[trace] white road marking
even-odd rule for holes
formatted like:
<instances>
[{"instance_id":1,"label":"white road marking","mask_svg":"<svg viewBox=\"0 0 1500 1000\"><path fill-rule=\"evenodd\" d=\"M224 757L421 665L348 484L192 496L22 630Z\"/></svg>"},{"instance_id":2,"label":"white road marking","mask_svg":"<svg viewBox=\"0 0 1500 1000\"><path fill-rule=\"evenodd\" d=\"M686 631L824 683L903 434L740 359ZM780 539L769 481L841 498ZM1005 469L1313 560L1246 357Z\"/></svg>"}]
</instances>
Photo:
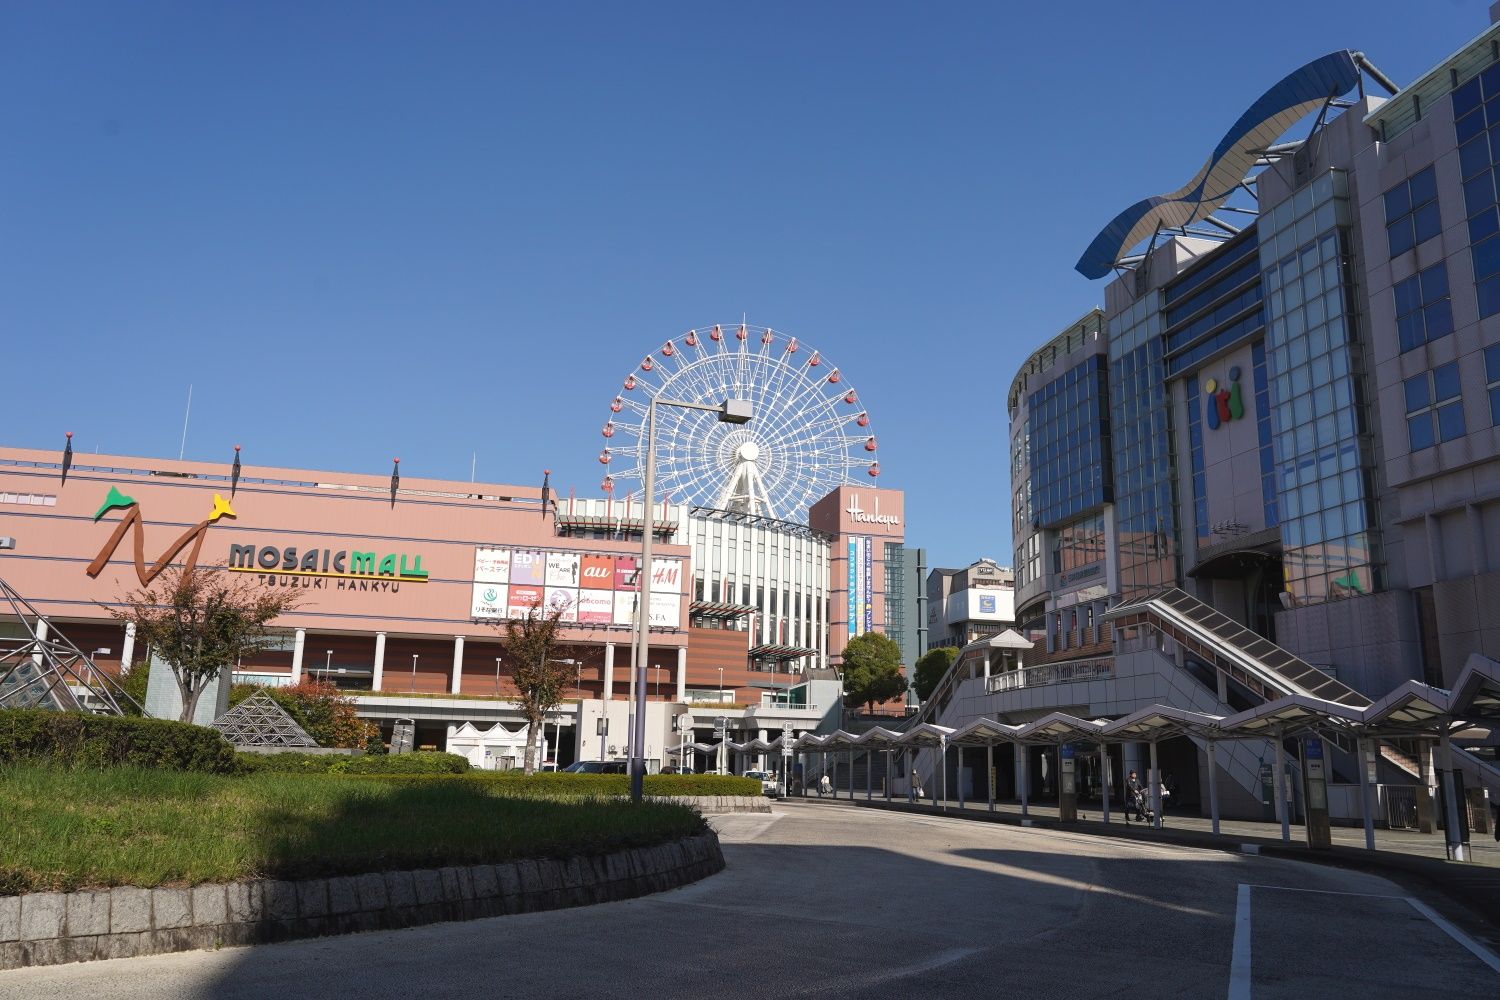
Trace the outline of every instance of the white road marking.
<instances>
[{"instance_id":1,"label":"white road marking","mask_svg":"<svg viewBox=\"0 0 1500 1000\"><path fill-rule=\"evenodd\" d=\"M1438 914L1427 905L1413 898L1408 897L1407 901L1410 905L1483 962L1493 971L1500 973L1500 958Z\"/></svg>"},{"instance_id":2,"label":"white road marking","mask_svg":"<svg viewBox=\"0 0 1500 1000\"><path fill-rule=\"evenodd\" d=\"M1228 996L1228 1000L1251 1000L1252 961L1251 885L1241 883L1238 887L1234 937Z\"/></svg>"}]
</instances>

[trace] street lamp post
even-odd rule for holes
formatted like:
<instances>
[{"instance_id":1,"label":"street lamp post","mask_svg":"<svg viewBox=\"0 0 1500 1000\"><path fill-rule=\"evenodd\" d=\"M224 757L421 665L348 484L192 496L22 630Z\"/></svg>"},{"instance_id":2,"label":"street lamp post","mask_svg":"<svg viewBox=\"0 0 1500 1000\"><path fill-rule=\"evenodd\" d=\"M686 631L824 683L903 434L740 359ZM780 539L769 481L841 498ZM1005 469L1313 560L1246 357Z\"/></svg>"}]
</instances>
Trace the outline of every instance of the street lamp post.
<instances>
[{"instance_id":1,"label":"street lamp post","mask_svg":"<svg viewBox=\"0 0 1500 1000\"><path fill-rule=\"evenodd\" d=\"M635 707L629 768L631 779L631 799L635 804L642 801L644 770L643 750L645 729L644 719L646 694L644 673L649 657L649 624L651 599L656 444L655 435L657 406L662 405L717 413L720 423L747 424L753 416L749 401L729 399L717 406L683 401L652 398L648 406L646 418L647 452L643 473L642 492L645 515L642 533L641 562L638 577L638 606L635 660L633 674L635 678Z\"/></svg>"},{"instance_id":2,"label":"street lamp post","mask_svg":"<svg viewBox=\"0 0 1500 1000\"><path fill-rule=\"evenodd\" d=\"M328 675L331 671L331 663L332 649L326 651L325 668L323 678L326 684Z\"/></svg>"},{"instance_id":3,"label":"street lamp post","mask_svg":"<svg viewBox=\"0 0 1500 1000\"><path fill-rule=\"evenodd\" d=\"M419 654L414 653L412 656L412 668L411 689L414 694L415 692L415 683L417 664Z\"/></svg>"},{"instance_id":4,"label":"street lamp post","mask_svg":"<svg viewBox=\"0 0 1500 1000\"><path fill-rule=\"evenodd\" d=\"M723 668L721 665L718 669L719 679L719 696L721 703L723 699L723 686L724 682L723 677Z\"/></svg>"},{"instance_id":5,"label":"street lamp post","mask_svg":"<svg viewBox=\"0 0 1500 1000\"><path fill-rule=\"evenodd\" d=\"M496 668L495 675L495 692L497 697L500 695L500 674L502 658L498 656L495 659Z\"/></svg>"}]
</instances>

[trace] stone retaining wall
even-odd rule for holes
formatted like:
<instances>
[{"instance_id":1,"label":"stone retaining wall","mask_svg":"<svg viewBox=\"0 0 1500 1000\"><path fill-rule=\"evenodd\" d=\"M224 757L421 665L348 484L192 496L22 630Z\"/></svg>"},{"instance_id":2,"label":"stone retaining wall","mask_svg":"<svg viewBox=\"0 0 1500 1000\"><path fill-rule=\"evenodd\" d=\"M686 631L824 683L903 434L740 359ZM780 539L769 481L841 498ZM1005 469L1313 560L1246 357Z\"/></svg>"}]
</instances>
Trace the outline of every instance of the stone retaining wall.
<instances>
[{"instance_id":1,"label":"stone retaining wall","mask_svg":"<svg viewBox=\"0 0 1500 1000\"><path fill-rule=\"evenodd\" d=\"M603 856L382 873L297 881L258 881L179 888L130 888L0 897L0 969L115 958L391 928L559 908L631 898L685 885L722 870L724 863L716 835L710 832L656 847L626 850Z\"/></svg>"},{"instance_id":2,"label":"stone retaining wall","mask_svg":"<svg viewBox=\"0 0 1500 1000\"><path fill-rule=\"evenodd\" d=\"M767 813L771 811L771 799L763 795L754 796L644 796L647 800L662 803L688 805L696 809L703 815L746 812Z\"/></svg>"}]
</instances>

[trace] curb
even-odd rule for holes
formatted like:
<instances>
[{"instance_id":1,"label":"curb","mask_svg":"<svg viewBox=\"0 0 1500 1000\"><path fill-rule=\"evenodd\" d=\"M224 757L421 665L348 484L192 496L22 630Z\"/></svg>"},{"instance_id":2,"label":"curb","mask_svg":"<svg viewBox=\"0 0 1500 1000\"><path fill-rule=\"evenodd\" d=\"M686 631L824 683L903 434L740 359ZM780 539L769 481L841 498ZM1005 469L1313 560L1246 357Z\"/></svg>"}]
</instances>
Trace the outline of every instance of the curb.
<instances>
[{"instance_id":1,"label":"curb","mask_svg":"<svg viewBox=\"0 0 1500 1000\"><path fill-rule=\"evenodd\" d=\"M690 884L725 868L717 836L711 831L654 847L629 849L605 855L332 877L292 882L267 880L156 889L129 887L67 893L47 892L0 897L0 970L279 941L572 907L634 898Z\"/></svg>"},{"instance_id":2,"label":"curb","mask_svg":"<svg viewBox=\"0 0 1500 1000\"><path fill-rule=\"evenodd\" d=\"M771 800L762 794L753 796L643 796L645 801L657 803L686 805L695 809L702 815L738 813L769 813L771 809Z\"/></svg>"}]
</instances>

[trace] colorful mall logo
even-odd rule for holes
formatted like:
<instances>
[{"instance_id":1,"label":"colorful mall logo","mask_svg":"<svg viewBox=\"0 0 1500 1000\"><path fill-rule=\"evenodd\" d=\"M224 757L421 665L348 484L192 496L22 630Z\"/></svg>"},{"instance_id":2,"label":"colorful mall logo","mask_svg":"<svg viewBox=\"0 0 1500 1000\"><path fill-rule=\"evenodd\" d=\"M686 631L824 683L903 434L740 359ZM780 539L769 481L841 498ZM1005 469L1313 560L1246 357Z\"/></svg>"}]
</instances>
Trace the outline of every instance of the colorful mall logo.
<instances>
[{"instance_id":1,"label":"colorful mall logo","mask_svg":"<svg viewBox=\"0 0 1500 1000\"><path fill-rule=\"evenodd\" d=\"M189 570L196 565L201 549L204 536L209 527L223 517L237 517L228 502L218 494L214 494L212 510L206 519L191 527L170 545L156 562L148 568L145 563L144 548L144 520L137 501L112 486L93 518L96 523L110 510L124 510L128 512L85 571L90 577L97 577L113 555L127 532L133 527L133 553L137 576L142 586L148 586L191 541L193 545L184 564Z\"/></svg>"},{"instance_id":2,"label":"colorful mall logo","mask_svg":"<svg viewBox=\"0 0 1500 1000\"><path fill-rule=\"evenodd\" d=\"M1216 429L1223 423L1242 418L1244 414L1244 407L1240 382L1241 370L1237 365L1229 369L1229 388L1222 388L1215 379L1209 377L1204 386L1208 397L1207 422L1210 429Z\"/></svg>"}]
</instances>

